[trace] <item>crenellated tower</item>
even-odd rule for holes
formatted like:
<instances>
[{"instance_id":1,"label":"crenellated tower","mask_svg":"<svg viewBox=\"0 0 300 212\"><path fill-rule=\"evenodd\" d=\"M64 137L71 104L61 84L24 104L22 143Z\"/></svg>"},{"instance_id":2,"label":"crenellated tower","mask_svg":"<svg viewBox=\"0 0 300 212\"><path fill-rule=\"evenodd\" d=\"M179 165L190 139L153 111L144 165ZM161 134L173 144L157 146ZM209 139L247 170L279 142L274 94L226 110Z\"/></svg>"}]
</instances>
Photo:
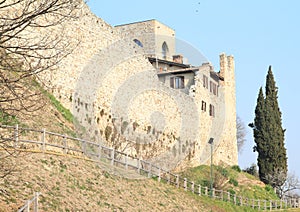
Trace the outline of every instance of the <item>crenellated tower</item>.
<instances>
[{"instance_id":1,"label":"crenellated tower","mask_svg":"<svg viewBox=\"0 0 300 212\"><path fill-rule=\"evenodd\" d=\"M228 164L238 164L238 155L236 135L236 100L235 77L235 67L234 58L232 55L228 56L223 52L220 56L220 70L219 75L222 80L220 82L224 90L224 94L225 116L224 128L221 137L221 141L220 145L216 150L216 161L222 161Z\"/></svg>"}]
</instances>

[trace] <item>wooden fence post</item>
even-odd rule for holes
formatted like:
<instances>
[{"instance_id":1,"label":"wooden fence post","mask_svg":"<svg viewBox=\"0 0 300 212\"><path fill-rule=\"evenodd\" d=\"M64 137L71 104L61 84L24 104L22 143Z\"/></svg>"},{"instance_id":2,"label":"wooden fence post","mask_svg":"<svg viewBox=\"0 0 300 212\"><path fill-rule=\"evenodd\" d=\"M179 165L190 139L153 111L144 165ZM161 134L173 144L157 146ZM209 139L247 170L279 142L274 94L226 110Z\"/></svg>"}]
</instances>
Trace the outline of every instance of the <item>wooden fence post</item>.
<instances>
[{"instance_id":1,"label":"wooden fence post","mask_svg":"<svg viewBox=\"0 0 300 212\"><path fill-rule=\"evenodd\" d=\"M176 175L176 188L179 188L179 175Z\"/></svg>"},{"instance_id":2,"label":"wooden fence post","mask_svg":"<svg viewBox=\"0 0 300 212\"><path fill-rule=\"evenodd\" d=\"M255 200L253 198L252 200L252 208L254 208L255 204Z\"/></svg>"},{"instance_id":3,"label":"wooden fence post","mask_svg":"<svg viewBox=\"0 0 300 212\"><path fill-rule=\"evenodd\" d=\"M29 200L26 201L26 207L27 205L26 210L26 212L30 212L30 205L31 201Z\"/></svg>"},{"instance_id":4,"label":"wooden fence post","mask_svg":"<svg viewBox=\"0 0 300 212\"><path fill-rule=\"evenodd\" d=\"M125 169L128 170L128 154L126 154L125 159Z\"/></svg>"},{"instance_id":5,"label":"wooden fence post","mask_svg":"<svg viewBox=\"0 0 300 212\"><path fill-rule=\"evenodd\" d=\"M220 193L221 197L220 199L223 201L223 190L221 190L221 195Z\"/></svg>"},{"instance_id":6,"label":"wooden fence post","mask_svg":"<svg viewBox=\"0 0 300 212\"><path fill-rule=\"evenodd\" d=\"M170 184L170 174L171 173L167 172L167 184Z\"/></svg>"},{"instance_id":7,"label":"wooden fence post","mask_svg":"<svg viewBox=\"0 0 300 212\"><path fill-rule=\"evenodd\" d=\"M161 168L159 168L158 173L158 182L162 181L161 180Z\"/></svg>"},{"instance_id":8,"label":"wooden fence post","mask_svg":"<svg viewBox=\"0 0 300 212\"><path fill-rule=\"evenodd\" d=\"M201 190L201 185L199 183L198 188L198 192L200 197L202 195Z\"/></svg>"},{"instance_id":9,"label":"wooden fence post","mask_svg":"<svg viewBox=\"0 0 300 212\"><path fill-rule=\"evenodd\" d=\"M14 148L17 148L18 147L19 135L19 128L17 123L15 126L14 134L14 138L15 142L14 143Z\"/></svg>"},{"instance_id":10,"label":"wooden fence post","mask_svg":"<svg viewBox=\"0 0 300 212\"><path fill-rule=\"evenodd\" d=\"M240 206L243 206L243 200L241 196L240 199Z\"/></svg>"},{"instance_id":11,"label":"wooden fence post","mask_svg":"<svg viewBox=\"0 0 300 212\"><path fill-rule=\"evenodd\" d=\"M208 196L208 187L205 187L205 196Z\"/></svg>"},{"instance_id":12,"label":"wooden fence post","mask_svg":"<svg viewBox=\"0 0 300 212\"><path fill-rule=\"evenodd\" d=\"M266 200L264 200L264 209L265 211L267 207L266 206Z\"/></svg>"},{"instance_id":13,"label":"wooden fence post","mask_svg":"<svg viewBox=\"0 0 300 212\"><path fill-rule=\"evenodd\" d=\"M66 154L67 154L67 144L66 135L63 135L63 142L64 148L63 153Z\"/></svg>"},{"instance_id":14,"label":"wooden fence post","mask_svg":"<svg viewBox=\"0 0 300 212\"><path fill-rule=\"evenodd\" d=\"M279 209L282 209L282 199L280 199L279 205Z\"/></svg>"},{"instance_id":15,"label":"wooden fence post","mask_svg":"<svg viewBox=\"0 0 300 212\"><path fill-rule=\"evenodd\" d=\"M237 205L236 196L236 194L234 194L233 200L235 205Z\"/></svg>"},{"instance_id":16,"label":"wooden fence post","mask_svg":"<svg viewBox=\"0 0 300 212\"><path fill-rule=\"evenodd\" d=\"M184 190L187 191L187 178L184 178Z\"/></svg>"},{"instance_id":17,"label":"wooden fence post","mask_svg":"<svg viewBox=\"0 0 300 212\"><path fill-rule=\"evenodd\" d=\"M115 151L113 147L111 150L111 164L113 167L114 163Z\"/></svg>"},{"instance_id":18,"label":"wooden fence post","mask_svg":"<svg viewBox=\"0 0 300 212\"><path fill-rule=\"evenodd\" d=\"M260 206L261 202L260 200L257 200L258 204L258 210L262 209L261 208L261 204Z\"/></svg>"},{"instance_id":19,"label":"wooden fence post","mask_svg":"<svg viewBox=\"0 0 300 212\"><path fill-rule=\"evenodd\" d=\"M82 140L83 150L83 154L86 155L86 141L84 140Z\"/></svg>"},{"instance_id":20,"label":"wooden fence post","mask_svg":"<svg viewBox=\"0 0 300 212\"><path fill-rule=\"evenodd\" d=\"M192 193L194 193L194 182L192 182L191 189L192 189Z\"/></svg>"},{"instance_id":21,"label":"wooden fence post","mask_svg":"<svg viewBox=\"0 0 300 212\"><path fill-rule=\"evenodd\" d=\"M231 200L230 198L232 197L230 195L232 194L229 192L227 192L227 199L229 203Z\"/></svg>"},{"instance_id":22,"label":"wooden fence post","mask_svg":"<svg viewBox=\"0 0 300 212\"><path fill-rule=\"evenodd\" d=\"M272 200L270 200L270 212L272 209Z\"/></svg>"},{"instance_id":23,"label":"wooden fence post","mask_svg":"<svg viewBox=\"0 0 300 212\"><path fill-rule=\"evenodd\" d=\"M152 167L152 163L149 163L148 176L148 178L151 178L152 174L151 173Z\"/></svg>"},{"instance_id":24,"label":"wooden fence post","mask_svg":"<svg viewBox=\"0 0 300 212\"><path fill-rule=\"evenodd\" d=\"M137 169L138 167L137 171L139 175L140 173L140 167L141 169L140 165L141 167L140 160L138 157L137 164Z\"/></svg>"},{"instance_id":25,"label":"wooden fence post","mask_svg":"<svg viewBox=\"0 0 300 212\"><path fill-rule=\"evenodd\" d=\"M98 160L100 161L101 160L101 156L102 148L101 144L98 144Z\"/></svg>"},{"instance_id":26,"label":"wooden fence post","mask_svg":"<svg viewBox=\"0 0 300 212\"><path fill-rule=\"evenodd\" d=\"M212 197L215 198L215 188L213 188L212 191Z\"/></svg>"},{"instance_id":27,"label":"wooden fence post","mask_svg":"<svg viewBox=\"0 0 300 212\"><path fill-rule=\"evenodd\" d=\"M39 193L37 192L35 192L34 197L35 197L34 202L34 212L38 212L38 203Z\"/></svg>"},{"instance_id":28,"label":"wooden fence post","mask_svg":"<svg viewBox=\"0 0 300 212\"><path fill-rule=\"evenodd\" d=\"M46 150L46 130L47 129L43 128L42 135L42 151L45 152Z\"/></svg>"}]
</instances>

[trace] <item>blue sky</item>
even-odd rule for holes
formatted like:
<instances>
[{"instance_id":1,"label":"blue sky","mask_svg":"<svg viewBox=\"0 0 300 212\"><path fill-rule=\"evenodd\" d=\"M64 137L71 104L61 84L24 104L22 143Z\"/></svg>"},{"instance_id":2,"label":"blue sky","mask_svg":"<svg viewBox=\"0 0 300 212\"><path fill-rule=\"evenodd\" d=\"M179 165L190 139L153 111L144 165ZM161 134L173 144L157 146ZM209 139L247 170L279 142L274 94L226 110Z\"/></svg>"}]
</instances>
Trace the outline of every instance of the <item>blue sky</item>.
<instances>
[{"instance_id":1,"label":"blue sky","mask_svg":"<svg viewBox=\"0 0 300 212\"><path fill-rule=\"evenodd\" d=\"M205 55L205 56L218 70L219 54L223 52L234 55L236 68L237 112L246 125L254 120L254 110L258 93L259 87L265 85L265 78L269 65L272 65L273 71L279 91L279 104L282 112L283 126L286 130L285 143L287 147L289 171L300 177L300 167L298 163L300 158L300 135L298 135L300 115L298 111L300 100L298 89L300 74L298 61L300 61L300 1L293 0L283 1L272 0L259 1L255 0L247 1L229 0L225 1L217 0L200 0L172 1L168 0L160 1L156 0L148 1L133 0L121 1L111 0L107 1L89 0L88 4L93 12L110 24L115 25L151 19L156 19L176 30L177 38L188 42ZM242 168L249 167L252 163L256 163L256 154L252 152L253 142L252 132L247 126L247 140L243 152L239 157L239 164Z\"/></svg>"}]
</instances>

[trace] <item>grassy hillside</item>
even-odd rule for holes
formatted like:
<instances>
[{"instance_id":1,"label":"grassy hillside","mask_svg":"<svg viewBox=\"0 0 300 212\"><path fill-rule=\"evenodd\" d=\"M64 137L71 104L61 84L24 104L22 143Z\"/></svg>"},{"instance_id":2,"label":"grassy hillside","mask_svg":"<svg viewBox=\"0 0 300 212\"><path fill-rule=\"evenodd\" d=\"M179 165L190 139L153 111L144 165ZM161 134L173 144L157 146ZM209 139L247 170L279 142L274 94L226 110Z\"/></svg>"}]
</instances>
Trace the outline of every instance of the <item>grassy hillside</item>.
<instances>
[{"instance_id":1,"label":"grassy hillside","mask_svg":"<svg viewBox=\"0 0 300 212\"><path fill-rule=\"evenodd\" d=\"M101 168L101 165L85 160L62 156L46 155L38 153L23 153L22 157L12 159L17 161L17 168L15 172L4 179L1 179L0 186L1 191L0 196L0 211L14 211L24 204L25 200L32 198L34 192L38 191L42 193L40 200L40 207L42 211L151 211L237 211L252 211L250 208L234 206L224 202L212 200L206 197L202 197L189 193L166 184L160 183L152 179L129 180L121 177L112 175Z\"/></svg>"},{"instance_id":2,"label":"grassy hillside","mask_svg":"<svg viewBox=\"0 0 300 212\"><path fill-rule=\"evenodd\" d=\"M247 173L240 171L239 167L236 166L232 167L213 166L213 176L214 188L221 190L228 191L232 194L236 194L237 196L241 196L244 198L255 199L270 200L274 200L278 199L274 191L270 186L266 185L253 176ZM181 173L180 175L187 178L192 181L203 186L210 187L210 167L202 165L198 167L188 169Z\"/></svg>"}]
</instances>

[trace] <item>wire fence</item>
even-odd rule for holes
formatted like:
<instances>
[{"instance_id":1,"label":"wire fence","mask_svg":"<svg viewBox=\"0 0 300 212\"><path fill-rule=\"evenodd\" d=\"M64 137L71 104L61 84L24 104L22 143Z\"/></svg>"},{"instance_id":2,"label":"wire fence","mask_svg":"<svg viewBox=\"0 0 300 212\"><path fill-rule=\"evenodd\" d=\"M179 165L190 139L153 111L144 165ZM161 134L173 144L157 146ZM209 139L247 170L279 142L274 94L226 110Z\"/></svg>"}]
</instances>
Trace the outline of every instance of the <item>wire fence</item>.
<instances>
[{"instance_id":1,"label":"wire fence","mask_svg":"<svg viewBox=\"0 0 300 212\"><path fill-rule=\"evenodd\" d=\"M271 210L291 208L300 208L300 198L285 198L281 200L266 200L252 199L241 197L227 191L212 189L194 183L194 182L163 169L149 162L116 150L114 149L100 144L85 140L47 131L46 129L40 130L19 127L18 125L14 126L0 125L1 133L1 139L5 141L7 145L17 150L28 150L38 152L51 153L58 153L86 157L91 160L97 162L104 161L108 163L112 166L120 167L126 170L132 170L139 174L150 178L154 178L161 182L169 184L200 196L209 196L216 199L232 203L239 206L246 206L261 210Z\"/></svg>"}]
</instances>

